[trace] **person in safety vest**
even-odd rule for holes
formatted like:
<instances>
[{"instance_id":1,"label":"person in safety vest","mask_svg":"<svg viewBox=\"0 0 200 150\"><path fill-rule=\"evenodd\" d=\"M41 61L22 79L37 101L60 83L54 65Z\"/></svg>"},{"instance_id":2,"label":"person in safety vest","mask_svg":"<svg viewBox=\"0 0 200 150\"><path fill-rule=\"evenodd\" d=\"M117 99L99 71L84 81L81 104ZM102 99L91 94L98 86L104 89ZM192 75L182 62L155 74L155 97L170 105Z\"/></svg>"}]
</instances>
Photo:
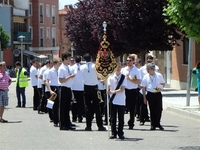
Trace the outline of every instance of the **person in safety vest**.
<instances>
[{"instance_id":1,"label":"person in safety vest","mask_svg":"<svg viewBox=\"0 0 200 150\"><path fill-rule=\"evenodd\" d=\"M21 64L18 60L15 64L16 68L16 93L18 102L16 107L18 108L21 107L25 107L26 105L26 100L25 89L28 85L28 78L29 74L25 68L22 68ZM22 104L21 101L21 95L22 97Z\"/></svg>"}]
</instances>

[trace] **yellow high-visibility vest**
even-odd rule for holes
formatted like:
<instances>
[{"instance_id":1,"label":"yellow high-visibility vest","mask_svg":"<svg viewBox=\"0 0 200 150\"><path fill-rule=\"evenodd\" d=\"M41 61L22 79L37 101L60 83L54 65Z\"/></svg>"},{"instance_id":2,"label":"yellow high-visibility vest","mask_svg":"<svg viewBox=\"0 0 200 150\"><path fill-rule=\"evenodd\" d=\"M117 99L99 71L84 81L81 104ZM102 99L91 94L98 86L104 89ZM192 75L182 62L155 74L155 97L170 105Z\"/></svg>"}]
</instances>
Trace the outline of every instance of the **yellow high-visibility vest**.
<instances>
[{"instance_id":1,"label":"yellow high-visibility vest","mask_svg":"<svg viewBox=\"0 0 200 150\"><path fill-rule=\"evenodd\" d=\"M16 83L17 85L19 80L19 87L21 88L29 86L28 85L28 79L27 75L23 75L25 74L23 73L27 71L23 68L22 69L19 76L18 75L18 71L16 74L16 78L17 76L16 81ZM19 79L18 80L18 78L19 78Z\"/></svg>"}]
</instances>

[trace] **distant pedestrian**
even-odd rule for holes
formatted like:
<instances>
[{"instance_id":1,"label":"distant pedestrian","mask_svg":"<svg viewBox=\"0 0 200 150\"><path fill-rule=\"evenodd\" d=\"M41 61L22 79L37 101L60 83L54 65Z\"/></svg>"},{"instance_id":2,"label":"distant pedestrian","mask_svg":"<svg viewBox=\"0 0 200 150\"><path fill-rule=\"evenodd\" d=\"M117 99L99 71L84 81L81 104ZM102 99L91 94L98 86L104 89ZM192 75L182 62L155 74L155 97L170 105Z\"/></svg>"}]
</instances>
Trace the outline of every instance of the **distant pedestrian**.
<instances>
[{"instance_id":1,"label":"distant pedestrian","mask_svg":"<svg viewBox=\"0 0 200 150\"><path fill-rule=\"evenodd\" d=\"M4 62L0 62L0 122L3 123L9 122L8 121L3 119L3 115L5 107L6 106L8 106L8 88L11 83L11 79L7 72L6 71L6 63L3 61Z\"/></svg>"},{"instance_id":2,"label":"distant pedestrian","mask_svg":"<svg viewBox=\"0 0 200 150\"><path fill-rule=\"evenodd\" d=\"M25 89L28 85L28 78L29 74L26 69L21 67L21 64L18 60L15 64L16 68L16 91L18 102L17 107L16 105L17 109L19 107L25 107L26 103L26 100ZM21 101L21 95L22 97L22 104Z\"/></svg>"},{"instance_id":3,"label":"distant pedestrian","mask_svg":"<svg viewBox=\"0 0 200 150\"><path fill-rule=\"evenodd\" d=\"M198 97L199 107L200 105L200 61L198 61L196 67L197 80L198 92Z\"/></svg>"},{"instance_id":4,"label":"distant pedestrian","mask_svg":"<svg viewBox=\"0 0 200 150\"><path fill-rule=\"evenodd\" d=\"M147 66L147 70L148 74L146 74L142 80L141 84L142 88L144 103L147 104L147 100L149 105L150 110L151 126L150 130L155 130L156 127L159 127L160 130L164 130L165 129L161 126L160 121L162 113L163 108L162 107L162 95L161 91L163 88L165 84L165 80L164 80L162 75L159 73L155 71L155 64L151 63L149 63L145 66Z\"/></svg>"}]
</instances>

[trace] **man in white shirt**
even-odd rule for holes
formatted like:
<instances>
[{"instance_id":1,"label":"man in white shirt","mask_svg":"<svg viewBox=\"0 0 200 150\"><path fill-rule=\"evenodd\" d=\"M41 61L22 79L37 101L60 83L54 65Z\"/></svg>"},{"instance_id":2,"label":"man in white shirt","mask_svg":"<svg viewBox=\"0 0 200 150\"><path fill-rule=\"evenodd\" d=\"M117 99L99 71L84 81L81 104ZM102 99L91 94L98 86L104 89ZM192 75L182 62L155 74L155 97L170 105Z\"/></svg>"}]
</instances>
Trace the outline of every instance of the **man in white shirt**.
<instances>
[{"instance_id":1,"label":"man in white shirt","mask_svg":"<svg viewBox=\"0 0 200 150\"><path fill-rule=\"evenodd\" d=\"M127 85L125 91L126 96L126 100L127 108L129 109L130 113L130 117L128 122L129 128L129 129L133 129L134 125L135 117L135 106L137 99L137 92L138 84L140 84L141 80L141 75L137 67L136 68L133 64L135 60L135 57L131 55L130 54L127 58L127 66L122 69L121 72L123 74L124 74L127 80Z\"/></svg>"},{"instance_id":2,"label":"man in white shirt","mask_svg":"<svg viewBox=\"0 0 200 150\"><path fill-rule=\"evenodd\" d=\"M33 88L34 92L33 90L33 110L38 110L39 102L40 98L39 100L39 93L37 88L38 78L38 73L37 69L38 65L38 61L39 60L36 59L32 60L32 65L30 69L30 76L31 84Z\"/></svg>"},{"instance_id":3,"label":"man in white shirt","mask_svg":"<svg viewBox=\"0 0 200 150\"><path fill-rule=\"evenodd\" d=\"M117 70L113 75L109 76L107 85L108 83L107 93L112 97L113 94L115 94L115 96L111 102L111 124L112 136L110 137L111 139L116 138L117 133L120 139L124 139L124 134L123 130L124 124L124 120L125 102L126 97L125 92L125 88L127 85L127 80L124 76L124 78L119 88L117 89L116 89L119 83L119 82L124 75L120 73L121 69L121 63L118 63ZM116 117L118 114L118 122L119 120L118 127L118 132L116 129L116 124L117 120Z\"/></svg>"},{"instance_id":4,"label":"man in white shirt","mask_svg":"<svg viewBox=\"0 0 200 150\"><path fill-rule=\"evenodd\" d=\"M83 77L84 86L85 98L86 116L86 126L85 130L88 131L92 131L92 127L91 129L92 123L92 119L93 109L95 112L93 113L96 113L96 122L98 127L98 131L105 131L106 129L107 128L103 127L103 123L100 111L99 100L97 96L98 85L97 87L98 82L94 63L91 62L91 56L88 54L90 53L87 53L83 56L86 62L86 64L82 65L80 69L82 73Z\"/></svg>"},{"instance_id":5,"label":"man in white shirt","mask_svg":"<svg viewBox=\"0 0 200 150\"><path fill-rule=\"evenodd\" d=\"M48 76L46 80L45 84L47 87L51 95L55 95L56 94L57 96L55 100L54 101L53 110L52 108L53 113L53 117L54 127L58 127L59 125L58 126L59 120L59 112L58 114L59 106L59 91L58 74L58 68L60 67L61 63L61 59L59 58L54 58L53 63L54 64L52 68L49 71Z\"/></svg>"},{"instance_id":6,"label":"man in white shirt","mask_svg":"<svg viewBox=\"0 0 200 150\"><path fill-rule=\"evenodd\" d=\"M72 73L76 73L76 75L73 79L72 90L76 104L75 101L72 105L72 118L73 122L76 122L77 120L77 116L78 118L78 122L82 122L84 109L84 99L83 90L84 92L83 78L82 74L80 70L81 65L80 64L81 60L81 56L77 55L75 58L76 63L71 67L71 69Z\"/></svg>"},{"instance_id":7,"label":"man in white shirt","mask_svg":"<svg viewBox=\"0 0 200 150\"><path fill-rule=\"evenodd\" d=\"M147 121L149 121L148 111L147 106L148 105L144 104L143 95L142 95L140 90L139 97L140 111L139 115L140 125L145 125L143 124ZM153 57L150 55L149 54L146 58L146 62L147 62L145 65L140 68L141 78L142 80L143 78L147 73L148 75L147 69L147 65L148 63L152 63L153 61ZM156 64L155 67L155 71L158 72L159 68ZM140 85L139 88L141 89Z\"/></svg>"},{"instance_id":8,"label":"man in white shirt","mask_svg":"<svg viewBox=\"0 0 200 150\"><path fill-rule=\"evenodd\" d=\"M63 52L62 55L62 63L58 70L58 78L59 80L61 93L60 98L60 130L74 130L75 128L70 125L70 113L69 115L70 109L70 105L72 97L72 93L71 88L73 82L73 78L74 78L76 74L74 73L73 75L71 72L69 64L71 59L71 54L67 52Z\"/></svg>"},{"instance_id":9,"label":"man in white shirt","mask_svg":"<svg viewBox=\"0 0 200 150\"><path fill-rule=\"evenodd\" d=\"M46 114L47 110L46 105L47 103L47 99L45 95L45 86L43 76L44 72L49 68L50 64L50 60L46 60L45 65L40 69L39 74L39 79L43 81L41 83L42 85L42 90L40 102L39 110L37 111L45 112Z\"/></svg>"},{"instance_id":10,"label":"man in white shirt","mask_svg":"<svg viewBox=\"0 0 200 150\"><path fill-rule=\"evenodd\" d=\"M160 124L160 121L162 113L162 97L161 90L164 88L165 84L165 80L164 80L162 75L159 73L155 71L155 64L151 63L148 63L147 66L148 75L147 73L142 80L141 84L142 88L144 103L147 104L147 100L149 105L150 111L151 122L151 126L150 130L155 130L156 126L157 127L161 130L165 130L164 129ZM146 94L147 91L147 96Z\"/></svg>"}]
</instances>

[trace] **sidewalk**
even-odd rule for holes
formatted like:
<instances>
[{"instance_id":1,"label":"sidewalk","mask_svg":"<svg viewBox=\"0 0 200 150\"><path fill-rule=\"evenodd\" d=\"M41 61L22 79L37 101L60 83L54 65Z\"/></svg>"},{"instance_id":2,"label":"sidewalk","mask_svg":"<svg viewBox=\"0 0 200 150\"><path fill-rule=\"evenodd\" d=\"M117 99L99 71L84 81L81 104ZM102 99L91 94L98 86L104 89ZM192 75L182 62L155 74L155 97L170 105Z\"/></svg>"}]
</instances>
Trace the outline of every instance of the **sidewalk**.
<instances>
[{"instance_id":1,"label":"sidewalk","mask_svg":"<svg viewBox=\"0 0 200 150\"><path fill-rule=\"evenodd\" d=\"M186 106L187 98L187 91L185 90L176 90L168 88L167 88L162 92L163 94L163 102L164 108L168 109L167 110L175 112L180 114L183 115L196 119L200 119L200 108L198 102L198 93L194 91L190 91L190 105L188 106Z\"/></svg>"}]
</instances>

